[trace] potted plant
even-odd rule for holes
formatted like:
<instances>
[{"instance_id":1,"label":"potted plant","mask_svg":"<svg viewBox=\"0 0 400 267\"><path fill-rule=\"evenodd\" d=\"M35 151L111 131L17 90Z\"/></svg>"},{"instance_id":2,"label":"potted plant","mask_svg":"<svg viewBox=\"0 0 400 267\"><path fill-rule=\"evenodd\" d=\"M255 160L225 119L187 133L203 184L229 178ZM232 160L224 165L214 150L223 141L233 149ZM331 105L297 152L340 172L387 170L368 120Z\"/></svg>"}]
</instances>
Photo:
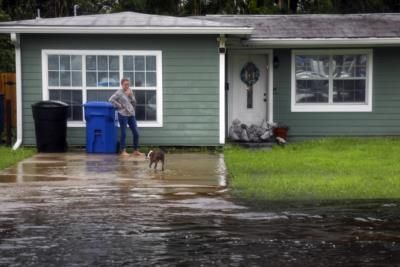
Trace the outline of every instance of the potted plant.
<instances>
[{"instance_id":1,"label":"potted plant","mask_svg":"<svg viewBox=\"0 0 400 267\"><path fill-rule=\"evenodd\" d=\"M289 127L285 125L278 124L275 128L274 126L273 132L275 137L279 137L285 139L283 140L287 140L288 135Z\"/></svg>"}]
</instances>

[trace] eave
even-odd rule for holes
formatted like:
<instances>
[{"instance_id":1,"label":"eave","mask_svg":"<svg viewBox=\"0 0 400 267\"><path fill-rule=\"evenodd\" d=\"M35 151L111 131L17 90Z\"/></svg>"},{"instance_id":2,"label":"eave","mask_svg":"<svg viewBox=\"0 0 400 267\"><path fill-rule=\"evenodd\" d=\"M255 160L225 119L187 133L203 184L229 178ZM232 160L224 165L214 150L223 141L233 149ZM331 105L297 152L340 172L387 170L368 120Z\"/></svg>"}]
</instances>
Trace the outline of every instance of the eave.
<instances>
[{"instance_id":1,"label":"eave","mask_svg":"<svg viewBox=\"0 0 400 267\"><path fill-rule=\"evenodd\" d=\"M0 33L21 33L64 34L62 33L69 34L196 34L194 35L219 34L244 35L249 35L253 32L253 28L247 27L110 27L86 27L48 26L0 26Z\"/></svg>"},{"instance_id":2,"label":"eave","mask_svg":"<svg viewBox=\"0 0 400 267\"><path fill-rule=\"evenodd\" d=\"M383 45L400 45L400 37L386 38L378 38L370 37L368 38L277 38L273 39L265 38L253 38L245 40L242 40L242 44L248 46L278 47L318 46L360 46Z\"/></svg>"}]
</instances>

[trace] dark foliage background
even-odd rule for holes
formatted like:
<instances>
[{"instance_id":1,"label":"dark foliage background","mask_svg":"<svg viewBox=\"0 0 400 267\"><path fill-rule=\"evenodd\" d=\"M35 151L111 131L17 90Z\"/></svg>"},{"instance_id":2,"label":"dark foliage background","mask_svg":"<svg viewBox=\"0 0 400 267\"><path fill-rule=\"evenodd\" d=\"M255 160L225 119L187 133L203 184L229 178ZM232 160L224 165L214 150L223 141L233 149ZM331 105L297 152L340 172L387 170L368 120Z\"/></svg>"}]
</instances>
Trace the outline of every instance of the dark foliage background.
<instances>
[{"instance_id":1,"label":"dark foliage background","mask_svg":"<svg viewBox=\"0 0 400 267\"><path fill-rule=\"evenodd\" d=\"M45 18L65 16L69 16L73 15L73 5L79 5L78 12L79 15L127 11L131 11L155 14L182 16L212 14L291 14L314 13L366 13L389 12L400 12L400 0L0 0L0 21L30 19L37 17L37 9L40 9L41 17ZM9 36L0 35L0 72L14 71L14 62L13 47L9 40Z\"/></svg>"}]
</instances>

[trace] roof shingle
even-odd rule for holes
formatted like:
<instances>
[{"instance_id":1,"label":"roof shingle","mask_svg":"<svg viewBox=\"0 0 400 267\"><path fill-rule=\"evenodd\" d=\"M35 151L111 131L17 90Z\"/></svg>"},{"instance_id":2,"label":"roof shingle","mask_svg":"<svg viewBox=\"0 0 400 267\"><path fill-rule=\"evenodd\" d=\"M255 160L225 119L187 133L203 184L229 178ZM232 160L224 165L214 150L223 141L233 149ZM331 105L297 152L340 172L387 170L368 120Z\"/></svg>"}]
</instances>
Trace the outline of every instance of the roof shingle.
<instances>
[{"instance_id":1,"label":"roof shingle","mask_svg":"<svg viewBox=\"0 0 400 267\"><path fill-rule=\"evenodd\" d=\"M242 26L252 26L254 30L251 36L251 39L308 38L387 38L400 37L400 14L357 14L335 15L310 14L298 15L212 15L192 17L197 19L217 22L234 24Z\"/></svg>"},{"instance_id":2,"label":"roof shingle","mask_svg":"<svg viewBox=\"0 0 400 267\"><path fill-rule=\"evenodd\" d=\"M45 18L15 21L1 22L0 26L61 26L68 27L66 26L77 27L111 27L115 26L122 27L235 27L235 25L225 22L202 20L186 17L179 17L147 14L132 12L122 12L118 13L75 16L67 17Z\"/></svg>"}]
</instances>

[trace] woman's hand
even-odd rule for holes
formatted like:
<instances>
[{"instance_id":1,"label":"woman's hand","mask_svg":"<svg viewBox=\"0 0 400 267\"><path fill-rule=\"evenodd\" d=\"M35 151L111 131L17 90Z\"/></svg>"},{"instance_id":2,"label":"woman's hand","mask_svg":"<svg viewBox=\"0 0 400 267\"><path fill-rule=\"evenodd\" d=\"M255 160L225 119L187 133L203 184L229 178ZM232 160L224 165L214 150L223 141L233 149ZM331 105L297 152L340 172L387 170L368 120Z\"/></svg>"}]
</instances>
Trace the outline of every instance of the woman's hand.
<instances>
[{"instance_id":1,"label":"woman's hand","mask_svg":"<svg viewBox=\"0 0 400 267\"><path fill-rule=\"evenodd\" d=\"M131 89L128 90L124 93L129 97L133 96L133 93Z\"/></svg>"}]
</instances>

